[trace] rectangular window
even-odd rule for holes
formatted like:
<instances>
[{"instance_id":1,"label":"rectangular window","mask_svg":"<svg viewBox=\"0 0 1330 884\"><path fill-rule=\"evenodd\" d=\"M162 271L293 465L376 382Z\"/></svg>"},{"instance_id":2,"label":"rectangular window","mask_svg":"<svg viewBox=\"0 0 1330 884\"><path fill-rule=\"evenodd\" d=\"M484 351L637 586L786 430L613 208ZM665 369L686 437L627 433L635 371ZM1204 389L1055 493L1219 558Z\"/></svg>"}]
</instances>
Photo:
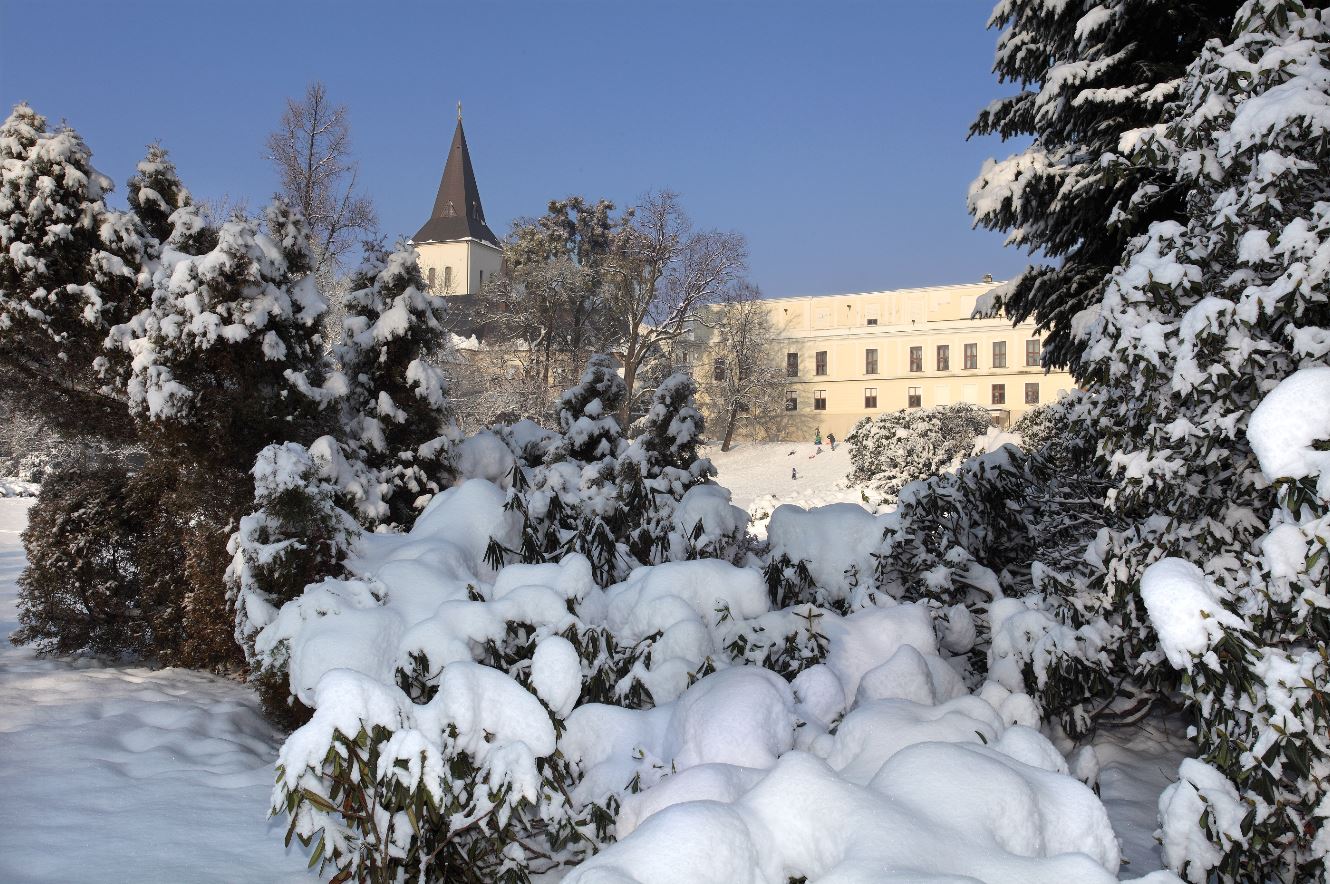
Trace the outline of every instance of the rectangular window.
<instances>
[{"instance_id":1,"label":"rectangular window","mask_svg":"<svg viewBox=\"0 0 1330 884\"><path fill-rule=\"evenodd\" d=\"M996 405L1002 405L1006 403L1005 394L1005 384L992 384L991 404Z\"/></svg>"},{"instance_id":2,"label":"rectangular window","mask_svg":"<svg viewBox=\"0 0 1330 884\"><path fill-rule=\"evenodd\" d=\"M865 388L864 395L864 405L865 409L875 409L878 407L877 400L877 388Z\"/></svg>"},{"instance_id":3,"label":"rectangular window","mask_svg":"<svg viewBox=\"0 0 1330 884\"><path fill-rule=\"evenodd\" d=\"M814 390L813 396L814 398L814 410L821 411L826 411L826 390Z\"/></svg>"},{"instance_id":4,"label":"rectangular window","mask_svg":"<svg viewBox=\"0 0 1330 884\"><path fill-rule=\"evenodd\" d=\"M909 356L909 370L912 372L922 372L923 358L923 349L921 345L916 347L910 347Z\"/></svg>"},{"instance_id":5,"label":"rectangular window","mask_svg":"<svg viewBox=\"0 0 1330 884\"><path fill-rule=\"evenodd\" d=\"M431 292L434 292L436 281L436 268L430 267L427 272L428 286Z\"/></svg>"},{"instance_id":6,"label":"rectangular window","mask_svg":"<svg viewBox=\"0 0 1330 884\"><path fill-rule=\"evenodd\" d=\"M907 406L910 408L919 408L922 404L921 387L909 387L907 390Z\"/></svg>"},{"instance_id":7,"label":"rectangular window","mask_svg":"<svg viewBox=\"0 0 1330 884\"><path fill-rule=\"evenodd\" d=\"M949 371L949 345L938 345L936 355L937 371Z\"/></svg>"},{"instance_id":8,"label":"rectangular window","mask_svg":"<svg viewBox=\"0 0 1330 884\"><path fill-rule=\"evenodd\" d=\"M878 373L878 350L874 348L865 350L865 374L874 374Z\"/></svg>"},{"instance_id":9,"label":"rectangular window","mask_svg":"<svg viewBox=\"0 0 1330 884\"><path fill-rule=\"evenodd\" d=\"M726 359L722 357L714 359L713 370L713 381L722 382L726 379Z\"/></svg>"},{"instance_id":10,"label":"rectangular window","mask_svg":"<svg viewBox=\"0 0 1330 884\"><path fill-rule=\"evenodd\" d=\"M787 377L799 377L799 354L792 352L787 354Z\"/></svg>"},{"instance_id":11,"label":"rectangular window","mask_svg":"<svg viewBox=\"0 0 1330 884\"><path fill-rule=\"evenodd\" d=\"M815 375L827 375L827 351L817 351L815 354Z\"/></svg>"},{"instance_id":12,"label":"rectangular window","mask_svg":"<svg viewBox=\"0 0 1330 884\"><path fill-rule=\"evenodd\" d=\"M1007 368L1007 347L1005 341L995 341L992 346L992 368Z\"/></svg>"},{"instance_id":13,"label":"rectangular window","mask_svg":"<svg viewBox=\"0 0 1330 884\"><path fill-rule=\"evenodd\" d=\"M451 265L444 268L444 288L447 293L452 293L453 281L453 274Z\"/></svg>"},{"instance_id":14,"label":"rectangular window","mask_svg":"<svg viewBox=\"0 0 1330 884\"><path fill-rule=\"evenodd\" d=\"M875 317L871 317L867 319L866 324L869 326L874 326L878 325L879 320Z\"/></svg>"},{"instance_id":15,"label":"rectangular window","mask_svg":"<svg viewBox=\"0 0 1330 884\"><path fill-rule=\"evenodd\" d=\"M1038 404L1040 400L1040 385L1037 383L1025 383L1025 404Z\"/></svg>"},{"instance_id":16,"label":"rectangular window","mask_svg":"<svg viewBox=\"0 0 1330 884\"><path fill-rule=\"evenodd\" d=\"M1039 366L1041 363L1041 343L1039 338L1035 338L1026 341L1026 366Z\"/></svg>"},{"instance_id":17,"label":"rectangular window","mask_svg":"<svg viewBox=\"0 0 1330 884\"><path fill-rule=\"evenodd\" d=\"M964 369L969 370L976 370L978 367L978 358L977 353L978 347L977 343L968 343L964 345L963 357L964 361Z\"/></svg>"},{"instance_id":18,"label":"rectangular window","mask_svg":"<svg viewBox=\"0 0 1330 884\"><path fill-rule=\"evenodd\" d=\"M798 405L798 401L797 392L794 390L787 390L785 405L785 411L797 411Z\"/></svg>"}]
</instances>

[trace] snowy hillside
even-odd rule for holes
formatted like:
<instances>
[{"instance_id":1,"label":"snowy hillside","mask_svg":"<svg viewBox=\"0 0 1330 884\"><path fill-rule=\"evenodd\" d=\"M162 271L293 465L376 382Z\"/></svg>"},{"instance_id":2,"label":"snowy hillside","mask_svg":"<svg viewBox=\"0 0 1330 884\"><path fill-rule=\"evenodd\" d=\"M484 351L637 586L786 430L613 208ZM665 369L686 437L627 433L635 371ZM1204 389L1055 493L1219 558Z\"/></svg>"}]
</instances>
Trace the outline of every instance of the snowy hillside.
<instances>
[{"instance_id":1,"label":"snowy hillside","mask_svg":"<svg viewBox=\"0 0 1330 884\"><path fill-rule=\"evenodd\" d=\"M731 491L733 504L747 511L752 519L751 529L759 536L765 536L766 521L777 505L792 504L806 509L836 503L862 503L862 493L847 481L850 466L849 447L839 443L834 453L827 444L821 447L821 453L812 443L758 443L734 445L727 453L714 446L704 451L718 471L717 481Z\"/></svg>"}]
</instances>

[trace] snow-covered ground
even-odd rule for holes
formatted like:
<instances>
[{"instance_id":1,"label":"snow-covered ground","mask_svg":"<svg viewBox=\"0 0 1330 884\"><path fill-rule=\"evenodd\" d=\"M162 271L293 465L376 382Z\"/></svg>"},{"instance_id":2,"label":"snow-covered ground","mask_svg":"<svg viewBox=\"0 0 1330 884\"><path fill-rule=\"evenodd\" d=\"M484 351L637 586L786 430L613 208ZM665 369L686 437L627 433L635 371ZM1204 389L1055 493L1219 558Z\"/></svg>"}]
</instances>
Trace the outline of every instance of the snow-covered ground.
<instances>
[{"instance_id":1,"label":"snow-covered ground","mask_svg":"<svg viewBox=\"0 0 1330 884\"><path fill-rule=\"evenodd\" d=\"M762 535L771 512L780 504L794 504L806 509L834 503L863 503L861 492L847 481L850 466L849 447L839 442L834 452L824 443L819 454L812 443L762 443L734 445L729 452L721 452L718 446L711 446L704 451L718 471L717 481L731 491L733 503L751 514L755 532Z\"/></svg>"},{"instance_id":2,"label":"snow-covered ground","mask_svg":"<svg viewBox=\"0 0 1330 884\"><path fill-rule=\"evenodd\" d=\"M32 498L0 498L0 797L0 882L134 881L139 882L311 882L299 844L283 850L281 820L266 819L279 734L263 721L254 693L241 684L185 670L95 665L91 661L43 660L7 641L17 624L15 580L25 564L19 537Z\"/></svg>"}]
</instances>

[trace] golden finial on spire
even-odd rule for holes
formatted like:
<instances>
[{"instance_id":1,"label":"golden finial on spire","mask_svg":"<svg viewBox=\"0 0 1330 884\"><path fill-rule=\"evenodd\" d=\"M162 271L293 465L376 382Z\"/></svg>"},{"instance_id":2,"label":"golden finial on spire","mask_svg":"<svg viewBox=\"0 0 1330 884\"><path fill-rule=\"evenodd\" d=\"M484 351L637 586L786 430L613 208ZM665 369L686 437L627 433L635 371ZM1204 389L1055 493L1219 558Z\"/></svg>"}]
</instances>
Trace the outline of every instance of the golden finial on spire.
<instances>
[{"instance_id":1,"label":"golden finial on spire","mask_svg":"<svg viewBox=\"0 0 1330 884\"><path fill-rule=\"evenodd\" d=\"M462 121L462 102L459 100L457 103L457 119L460 124Z\"/></svg>"}]
</instances>

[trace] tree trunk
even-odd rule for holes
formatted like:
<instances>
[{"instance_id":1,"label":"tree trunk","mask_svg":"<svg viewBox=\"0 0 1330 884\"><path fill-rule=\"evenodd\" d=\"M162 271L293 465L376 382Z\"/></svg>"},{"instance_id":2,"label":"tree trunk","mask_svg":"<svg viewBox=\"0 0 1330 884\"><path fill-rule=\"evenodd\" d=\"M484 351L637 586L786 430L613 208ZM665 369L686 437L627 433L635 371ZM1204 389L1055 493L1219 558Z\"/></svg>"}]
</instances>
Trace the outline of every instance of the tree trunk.
<instances>
[{"instance_id":1,"label":"tree trunk","mask_svg":"<svg viewBox=\"0 0 1330 884\"><path fill-rule=\"evenodd\" d=\"M619 420L621 427L626 435L630 423L630 419L633 400L636 374L637 370L636 361L631 355L625 353L624 366L624 379L627 390L624 402L620 409Z\"/></svg>"},{"instance_id":2,"label":"tree trunk","mask_svg":"<svg viewBox=\"0 0 1330 884\"><path fill-rule=\"evenodd\" d=\"M721 452L728 452L730 448L736 427L739 410L739 402L734 402L731 407L727 423L724 439L721 448Z\"/></svg>"}]
</instances>

